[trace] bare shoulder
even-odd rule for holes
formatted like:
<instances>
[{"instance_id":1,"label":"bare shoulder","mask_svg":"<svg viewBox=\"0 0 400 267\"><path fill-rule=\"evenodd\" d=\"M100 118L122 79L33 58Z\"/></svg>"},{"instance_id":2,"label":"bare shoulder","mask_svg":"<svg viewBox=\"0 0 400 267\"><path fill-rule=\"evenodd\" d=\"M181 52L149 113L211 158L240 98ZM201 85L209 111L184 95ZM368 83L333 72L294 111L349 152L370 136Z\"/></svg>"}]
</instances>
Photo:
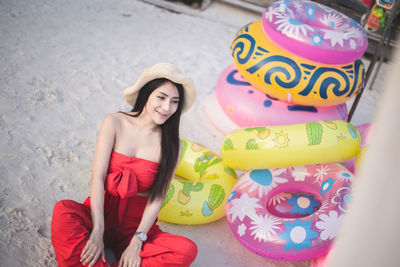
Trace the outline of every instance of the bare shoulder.
<instances>
[{"instance_id":1,"label":"bare shoulder","mask_svg":"<svg viewBox=\"0 0 400 267\"><path fill-rule=\"evenodd\" d=\"M103 120L102 124L102 128L113 129L115 130L120 127L121 123L121 122L123 119L120 113L109 113L111 114L107 114Z\"/></svg>"}]
</instances>

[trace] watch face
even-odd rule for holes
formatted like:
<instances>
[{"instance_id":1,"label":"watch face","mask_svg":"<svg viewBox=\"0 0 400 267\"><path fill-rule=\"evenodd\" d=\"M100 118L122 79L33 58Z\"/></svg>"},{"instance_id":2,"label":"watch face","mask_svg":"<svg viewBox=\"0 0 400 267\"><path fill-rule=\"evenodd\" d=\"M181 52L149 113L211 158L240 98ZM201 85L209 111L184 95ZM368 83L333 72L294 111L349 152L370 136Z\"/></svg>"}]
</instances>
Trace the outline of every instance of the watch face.
<instances>
[{"instance_id":1,"label":"watch face","mask_svg":"<svg viewBox=\"0 0 400 267\"><path fill-rule=\"evenodd\" d=\"M142 241L146 241L147 237L147 235L146 234L142 232L138 232L137 234L138 238Z\"/></svg>"}]
</instances>

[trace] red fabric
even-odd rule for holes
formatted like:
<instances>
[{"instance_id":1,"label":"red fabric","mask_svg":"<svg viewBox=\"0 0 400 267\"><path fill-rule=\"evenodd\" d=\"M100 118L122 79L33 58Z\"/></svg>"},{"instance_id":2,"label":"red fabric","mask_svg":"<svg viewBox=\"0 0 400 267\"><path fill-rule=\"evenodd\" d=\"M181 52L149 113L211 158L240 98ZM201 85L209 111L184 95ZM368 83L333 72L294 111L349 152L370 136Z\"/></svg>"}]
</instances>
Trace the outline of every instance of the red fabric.
<instances>
[{"instance_id":1,"label":"red fabric","mask_svg":"<svg viewBox=\"0 0 400 267\"><path fill-rule=\"evenodd\" d=\"M152 161L129 156L113 151L110 158L109 167L105 183L105 189L110 195L117 196L120 198L118 206L118 216L119 222L122 222L127 206L127 199L133 196L136 196L138 192L146 192L150 191L158 170L158 163Z\"/></svg>"},{"instance_id":2,"label":"red fabric","mask_svg":"<svg viewBox=\"0 0 400 267\"><path fill-rule=\"evenodd\" d=\"M111 248L118 259L128 245L139 224L147 202L147 198L134 195L136 191L143 192L149 191L157 173L158 164L154 162L127 156L117 153L112 153L105 189L104 209L105 223L104 241L105 247ZM59 266L82 266L80 262L80 255L90 235L92 228L90 205L90 198L87 198L83 204L70 200L63 200L55 203L51 225L51 239L56 255L56 259ZM139 255L142 259L142 266L190 266L197 254L197 246L190 240L182 236L165 233L154 223L148 233L148 239L144 244ZM97 267L108 266L108 262L104 263L99 259L95 266ZM118 267L118 262L112 265Z\"/></svg>"}]
</instances>

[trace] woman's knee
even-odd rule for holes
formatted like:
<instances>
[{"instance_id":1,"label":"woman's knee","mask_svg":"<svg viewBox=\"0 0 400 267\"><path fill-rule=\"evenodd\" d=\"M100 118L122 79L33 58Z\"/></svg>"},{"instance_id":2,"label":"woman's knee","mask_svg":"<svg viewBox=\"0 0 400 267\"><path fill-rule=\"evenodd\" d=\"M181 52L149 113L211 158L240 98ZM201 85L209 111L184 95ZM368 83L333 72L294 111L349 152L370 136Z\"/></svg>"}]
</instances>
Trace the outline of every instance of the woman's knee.
<instances>
[{"instance_id":1,"label":"woman's knee","mask_svg":"<svg viewBox=\"0 0 400 267\"><path fill-rule=\"evenodd\" d=\"M85 210L85 206L75 201L71 200L61 200L56 203L53 208L53 214L51 224L52 231L56 231L66 225L71 228L71 224L77 223L80 224L87 224L90 216L90 210Z\"/></svg>"},{"instance_id":2,"label":"woman's knee","mask_svg":"<svg viewBox=\"0 0 400 267\"><path fill-rule=\"evenodd\" d=\"M182 254L185 259L185 263L186 263L189 265L194 261L198 253L198 248L196 244L191 240L187 238L182 236L181 238L180 236L180 250L181 256Z\"/></svg>"}]
</instances>

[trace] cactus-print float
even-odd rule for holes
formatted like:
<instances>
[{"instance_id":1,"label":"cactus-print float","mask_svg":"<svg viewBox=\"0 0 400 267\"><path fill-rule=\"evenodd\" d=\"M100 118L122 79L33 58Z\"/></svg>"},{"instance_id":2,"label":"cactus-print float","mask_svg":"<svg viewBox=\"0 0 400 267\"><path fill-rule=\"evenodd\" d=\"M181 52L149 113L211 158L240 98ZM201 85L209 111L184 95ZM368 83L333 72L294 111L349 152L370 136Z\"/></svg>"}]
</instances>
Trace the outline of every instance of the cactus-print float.
<instances>
[{"instance_id":1,"label":"cactus-print float","mask_svg":"<svg viewBox=\"0 0 400 267\"><path fill-rule=\"evenodd\" d=\"M321 123L317 122L312 122L310 123L306 123L307 132L309 143L309 145L318 145L321 143L322 135L323 132Z\"/></svg>"},{"instance_id":2,"label":"cactus-print float","mask_svg":"<svg viewBox=\"0 0 400 267\"><path fill-rule=\"evenodd\" d=\"M353 157L358 153L360 146L360 136L356 128L348 122L337 120L278 126L262 127L265 128L262 132L269 132L268 136L259 134L258 128L251 130L253 128L241 129L233 132L225 136L224 144L229 140L230 147L223 145L221 148L221 156L226 164L234 169L241 170L263 169L267 168L284 167L343 161Z\"/></svg>"},{"instance_id":3,"label":"cactus-print float","mask_svg":"<svg viewBox=\"0 0 400 267\"><path fill-rule=\"evenodd\" d=\"M211 187L209 196L207 201L204 202L202 212L204 216L210 216L216 208L217 208L222 204L225 197L225 192L222 186L218 185L219 184L215 184Z\"/></svg>"},{"instance_id":4,"label":"cactus-print float","mask_svg":"<svg viewBox=\"0 0 400 267\"><path fill-rule=\"evenodd\" d=\"M225 216L224 205L229 193L237 181L235 171L226 165L218 155L201 145L192 142L183 138L181 142L185 144L185 150L181 157L174 177L171 183L159 215L159 219L163 221L180 224L201 224L211 222L219 219Z\"/></svg>"}]
</instances>

